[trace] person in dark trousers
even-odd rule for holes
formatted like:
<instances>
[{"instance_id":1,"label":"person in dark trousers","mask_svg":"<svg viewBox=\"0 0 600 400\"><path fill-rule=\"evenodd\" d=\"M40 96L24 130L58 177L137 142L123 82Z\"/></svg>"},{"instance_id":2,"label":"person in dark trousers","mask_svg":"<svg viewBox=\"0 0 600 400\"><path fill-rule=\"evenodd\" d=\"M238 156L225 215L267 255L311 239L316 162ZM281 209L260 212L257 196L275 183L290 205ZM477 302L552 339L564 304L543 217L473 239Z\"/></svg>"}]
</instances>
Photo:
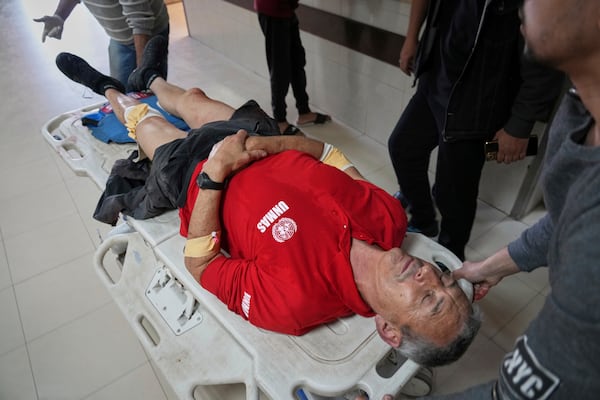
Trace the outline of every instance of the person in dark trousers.
<instances>
[{"instance_id":1,"label":"person in dark trousers","mask_svg":"<svg viewBox=\"0 0 600 400\"><path fill-rule=\"evenodd\" d=\"M389 151L400 189L399 196L411 212L410 229L433 237L439 234L438 241L464 260L464 250L469 239L476 212L479 182L485 158L484 143L495 138L499 141L498 162L511 163L524 158L530 133L536 121L546 121L555 106L563 84L562 74L523 58L523 39L519 29L518 0L482 0L462 1L412 0L408 33L400 55L400 68L409 75L414 73L418 83L416 92L404 110L388 141ZM438 147L436 175L432 191L428 175L428 169L431 152ZM425 19L427 23L419 42L418 34ZM441 227L437 222L435 205L441 214Z\"/></svg>"},{"instance_id":2,"label":"person in dark trousers","mask_svg":"<svg viewBox=\"0 0 600 400\"><path fill-rule=\"evenodd\" d=\"M501 362L497 379L473 387L459 393L434 398L438 400L467 400L478 399L501 400L596 400L600 392L600 264L600 247L597 242L600 231L600 86L600 4L597 0L525 0L522 10L523 30L528 54L541 62L565 72L573 85L562 101L551 124L542 172L543 195L548 212L540 221L507 246L481 262L467 263L452 274L456 278L465 278L474 283L476 299L484 296L506 276L547 266L550 280L550 291L540 311ZM391 394L383 400L392 400Z\"/></svg>"},{"instance_id":3,"label":"person in dark trousers","mask_svg":"<svg viewBox=\"0 0 600 400\"><path fill-rule=\"evenodd\" d=\"M254 0L254 7L257 12L261 29L265 37L265 48L268 68L270 75L271 96L273 117L277 122L282 133L287 134L292 134L298 129L287 122L286 111L286 96L291 85L298 112L298 118L296 125L301 127L316 124L322 124L331 120L330 116L320 113L312 112L309 106L309 97L306 91L307 80L305 70L306 60L305 51L300 38L299 22L294 10L298 7L298 0Z\"/></svg>"}]
</instances>

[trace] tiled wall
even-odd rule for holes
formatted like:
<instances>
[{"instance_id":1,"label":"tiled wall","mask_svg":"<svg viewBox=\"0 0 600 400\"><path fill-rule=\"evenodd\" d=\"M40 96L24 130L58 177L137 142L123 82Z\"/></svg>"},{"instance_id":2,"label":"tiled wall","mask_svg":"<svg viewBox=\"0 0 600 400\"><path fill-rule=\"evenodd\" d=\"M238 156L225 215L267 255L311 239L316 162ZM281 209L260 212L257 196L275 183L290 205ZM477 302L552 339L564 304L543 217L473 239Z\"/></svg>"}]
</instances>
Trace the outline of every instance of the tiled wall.
<instances>
[{"instance_id":1,"label":"tiled wall","mask_svg":"<svg viewBox=\"0 0 600 400\"><path fill-rule=\"evenodd\" d=\"M406 103L412 94L412 79L405 75L396 67L307 33L301 32L303 43L307 53L307 65L308 89L311 105L334 116L337 121L347 125L385 145L388 137ZM264 48L264 40L254 12L222 0L184 0L190 35L261 76L268 77ZM405 33L410 5L406 0L302 0L301 4L317 8L374 26L401 34Z\"/></svg>"}]
</instances>

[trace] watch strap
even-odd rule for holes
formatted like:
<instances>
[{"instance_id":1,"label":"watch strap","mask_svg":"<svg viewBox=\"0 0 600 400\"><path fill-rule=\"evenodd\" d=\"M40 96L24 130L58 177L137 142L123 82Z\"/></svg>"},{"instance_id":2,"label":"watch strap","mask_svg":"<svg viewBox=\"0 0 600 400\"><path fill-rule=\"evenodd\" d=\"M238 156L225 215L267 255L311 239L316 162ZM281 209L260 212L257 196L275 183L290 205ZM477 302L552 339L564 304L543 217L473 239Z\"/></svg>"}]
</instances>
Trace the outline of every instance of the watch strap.
<instances>
[{"instance_id":1,"label":"watch strap","mask_svg":"<svg viewBox=\"0 0 600 400\"><path fill-rule=\"evenodd\" d=\"M219 190L223 190L225 187L225 182L216 182L211 179L206 172L201 172L197 177L197 183L198 187L202 189Z\"/></svg>"}]
</instances>

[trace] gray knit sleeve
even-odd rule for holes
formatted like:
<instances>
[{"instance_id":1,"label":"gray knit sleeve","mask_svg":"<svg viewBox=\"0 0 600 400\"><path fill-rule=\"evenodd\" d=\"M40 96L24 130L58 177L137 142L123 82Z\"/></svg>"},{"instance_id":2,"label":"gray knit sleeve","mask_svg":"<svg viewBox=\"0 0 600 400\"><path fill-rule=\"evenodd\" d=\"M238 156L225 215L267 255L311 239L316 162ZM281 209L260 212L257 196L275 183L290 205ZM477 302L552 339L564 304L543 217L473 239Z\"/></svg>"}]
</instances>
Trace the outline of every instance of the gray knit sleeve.
<instances>
[{"instance_id":1,"label":"gray knit sleeve","mask_svg":"<svg viewBox=\"0 0 600 400\"><path fill-rule=\"evenodd\" d=\"M151 35L156 32L156 27L159 20L162 22L165 18L168 19L168 15L164 6L163 0L158 1L154 0L119 0L123 10L123 14L126 18L128 24L131 28L134 35Z\"/></svg>"},{"instance_id":2,"label":"gray knit sleeve","mask_svg":"<svg viewBox=\"0 0 600 400\"><path fill-rule=\"evenodd\" d=\"M537 223L526 230L521 234L520 238L512 242L508 246L508 250L511 257L522 271L532 271L538 267L547 265L547 260L548 248L553 229L553 222L548 213Z\"/></svg>"}]
</instances>

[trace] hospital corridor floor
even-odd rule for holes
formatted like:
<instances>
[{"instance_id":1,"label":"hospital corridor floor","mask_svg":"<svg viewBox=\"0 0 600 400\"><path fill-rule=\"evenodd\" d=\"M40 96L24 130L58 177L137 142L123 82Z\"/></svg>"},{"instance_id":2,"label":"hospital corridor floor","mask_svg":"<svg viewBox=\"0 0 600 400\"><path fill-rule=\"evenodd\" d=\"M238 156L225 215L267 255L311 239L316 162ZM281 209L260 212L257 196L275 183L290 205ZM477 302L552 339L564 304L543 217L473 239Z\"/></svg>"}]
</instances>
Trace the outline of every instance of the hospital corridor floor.
<instances>
[{"instance_id":1,"label":"hospital corridor floor","mask_svg":"<svg viewBox=\"0 0 600 400\"><path fill-rule=\"evenodd\" d=\"M39 129L49 120L60 114L104 100L63 77L53 63L59 51L72 51L104 71L108 70L106 50L108 39L84 8L79 6L73 13L60 41L50 39L41 43L42 27L31 20L46 13L35 0L6 0L0 7L0 30L4 39L0 49L2 98L0 137L0 326L0 400L73 399L99 400L132 399L158 400L175 399L168 383L164 381L92 268L93 253L110 227L93 220L91 216L101 191L89 179L76 175L43 139ZM546 272L540 271L528 275L509 278L480 303L485 316L483 327L474 344L460 361L435 371L434 393L449 393L495 377L500 360L542 305L549 289ZM169 61L169 79L183 87L200 86L211 96L238 105L253 97L267 110L269 103L268 81L236 64L187 35L181 3L169 4L172 26ZM395 192L393 174L386 147L337 122L326 125L304 128L308 135L331 142L341 148L370 179L390 192ZM537 209L519 222L484 202L480 202L473 234L467 250L467 259L478 259L490 254L512 240L544 214L543 208Z\"/></svg>"}]
</instances>

